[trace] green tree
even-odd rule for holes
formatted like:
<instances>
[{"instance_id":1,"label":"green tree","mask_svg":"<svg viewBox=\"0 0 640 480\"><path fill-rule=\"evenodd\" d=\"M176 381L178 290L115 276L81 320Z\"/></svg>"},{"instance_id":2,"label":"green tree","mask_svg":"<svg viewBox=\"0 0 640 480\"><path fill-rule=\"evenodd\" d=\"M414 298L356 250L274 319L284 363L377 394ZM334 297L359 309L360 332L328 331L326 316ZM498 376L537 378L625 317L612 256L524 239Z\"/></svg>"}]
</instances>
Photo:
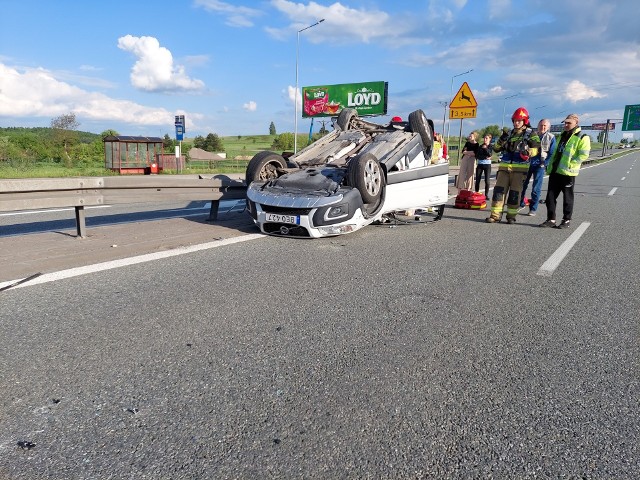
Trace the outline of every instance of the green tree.
<instances>
[{"instance_id":1,"label":"green tree","mask_svg":"<svg viewBox=\"0 0 640 480\"><path fill-rule=\"evenodd\" d=\"M103 131L100 135L100 136L103 142L105 138L109 136L119 136L119 133L116 131L112 129L110 129Z\"/></svg>"},{"instance_id":2,"label":"green tree","mask_svg":"<svg viewBox=\"0 0 640 480\"><path fill-rule=\"evenodd\" d=\"M199 135L193 138L193 147L196 148L205 149L205 140L203 136Z\"/></svg>"},{"instance_id":3,"label":"green tree","mask_svg":"<svg viewBox=\"0 0 640 480\"><path fill-rule=\"evenodd\" d=\"M217 134L213 133L209 133L206 138L200 136L196 136L193 141L193 147L198 148L210 152L224 152L224 147L222 141Z\"/></svg>"},{"instance_id":4,"label":"green tree","mask_svg":"<svg viewBox=\"0 0 640 480\"><path fill-rule=\"evenodd\" d=\"M272 148L278 150L291 150L294 146L294 133L284 133L277 135L273 142Z\"/></svg>"},{"instance_id":5,"label":"green tree","mask_svg":"<svg viewBox=\"0 0 640 480\"><path fill-rule=\"evenodd\" d=\"M7 137L0 137L0 162L5 162L13 164L17 162L21 162L26 160L26 156L24 151L20 148L6 136Z\"/></svg>"},{"instance_id":6,"label":"green tree","mask_svg":"<svg viewBox=\"0 0 640 480\"><path fill-rule=\"evenodd\" d=\"M211 152L224 152L224 147L221 140L217 134L213 133L209 133L205 140L205 145L204 150Z\"/></svg>"},{"instance_id":7,"label":"green tree","mask_svg":"<svg viewBox=\"0 0 640 480\"><path fill-rule=\"evenodd\" d=\"M54 145L63 148L65 160L65 165L69 167L72 166L72 159L69 154L70 148L79 141L79 136L77 131L76 131L80 124L77 121L74 113L67 113L69 114L64 114L51 120L52 138Z\"/></svg>"},{"instance_id":8,"label":"green tree","mask_svg":"<svg viewBox=\"0 0 640 480\"><path fill-rule=\"evenodd\" d=\"M478 132L480 137L476 140L480 143L484 142L483 141L483 137L487 134L491 134L494 139L497 139L502 133L502 131L499 125L489 125Z\"/></svg>"},{"instance_id":9,"label":"green tree","mask_svg":"<svg viewBox=\"0 0 640 480\"><path fill-rule=\"evenodd\" d=\"M174 151L176 144L174 140L170 137L168 133L166 133L163 139L163 150L168 151Z\"/></svg>"},{"instance_id":10,"label":"green tree","mask_svg":"<svg viewBox=\"0 0 640 480\"><path fill-rule=\"evenodd\" d=\"M269 129L269 134L272 135L276 135L276 128L274 123L273 120L270 124Z\"/></svg>"}]
</instances>

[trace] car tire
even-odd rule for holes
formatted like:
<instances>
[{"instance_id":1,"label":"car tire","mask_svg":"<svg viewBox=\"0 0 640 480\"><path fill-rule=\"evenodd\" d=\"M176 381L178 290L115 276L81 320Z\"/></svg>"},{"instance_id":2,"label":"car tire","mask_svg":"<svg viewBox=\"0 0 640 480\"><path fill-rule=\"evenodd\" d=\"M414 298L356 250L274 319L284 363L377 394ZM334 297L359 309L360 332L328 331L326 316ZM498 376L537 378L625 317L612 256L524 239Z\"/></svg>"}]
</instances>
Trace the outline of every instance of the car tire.
<instances>
[{"instance_id":1,"label":"car tire","mask_svg":"<svg viewBox=\"0 0 640 480\"><path fill-rule=\"evenodd\" d=\"M256 154L250 161L246 170L246 184L248 185L254 181L265 181L276 178L280 175L278 170L287 168L287 163L283 157L284 156L268 151L264 151Z\"/></svg>"},{"instance_id":2,"label":"car tire","mask_svg":"<svg viewBox=\"0 0 640 480\"><path fill-rule=\"evenodd\" d=\"M430 155L433 144L434 125L432 120L428 119L422 110L417 110L410 113L408 118L410 127L413 132L419 134L422 140L426 152Z\"/></svg>"},{"instance_id":3,"label":"car tire","mask_svg":"<svg viewBox=\"0 0 640 480\"><path fill-rule=\"evenodd\" d=\"M377 204L382 197L383 191L385 187L385 176L381 165L377 158L371 153L365 153L349 161L348 172L349 184L358 190L365 204Z\"/></svg>"},{"instance_id":4,"label":"car tire","mask_svg":"<svg viewBox=\"0 0 640 480\"><path fill-rule=\"evenodd\" d=\"M349 130L349 126L352 120L353 119L358 117L357 110L350 108L344 108L339 114L337 120L337 124L341 131Z\"/></svg>"}]
</instances>

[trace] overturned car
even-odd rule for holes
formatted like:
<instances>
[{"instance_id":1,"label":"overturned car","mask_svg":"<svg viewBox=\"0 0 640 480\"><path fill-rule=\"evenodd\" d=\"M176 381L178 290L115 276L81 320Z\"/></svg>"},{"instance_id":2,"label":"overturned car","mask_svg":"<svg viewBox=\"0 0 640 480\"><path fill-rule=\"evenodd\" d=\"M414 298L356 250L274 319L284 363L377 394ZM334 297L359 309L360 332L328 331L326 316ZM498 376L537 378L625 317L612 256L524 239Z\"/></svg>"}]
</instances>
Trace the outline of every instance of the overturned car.
<instances>
[{"instance_id":1,"label":"overturned car","mask_svg":"<svg viewBox=\"0 0 640 480\"><path fill-rule=\"evenodd\" d=\"M264 234L312 238L340 235L355 231L374 222L383 221L394 212L424 208L436 209L436 220L441 219L448 196L449 162L432 163L433 135L433 122L420 110L410 113L407 122L393 122L383 125L373 123L360 118L354 109L343 109L334 122L335 130L288 158L273 152L260 152L252 158L246 169L247 197L247 209L256 224Z\"/></svg>"}]
</instances>

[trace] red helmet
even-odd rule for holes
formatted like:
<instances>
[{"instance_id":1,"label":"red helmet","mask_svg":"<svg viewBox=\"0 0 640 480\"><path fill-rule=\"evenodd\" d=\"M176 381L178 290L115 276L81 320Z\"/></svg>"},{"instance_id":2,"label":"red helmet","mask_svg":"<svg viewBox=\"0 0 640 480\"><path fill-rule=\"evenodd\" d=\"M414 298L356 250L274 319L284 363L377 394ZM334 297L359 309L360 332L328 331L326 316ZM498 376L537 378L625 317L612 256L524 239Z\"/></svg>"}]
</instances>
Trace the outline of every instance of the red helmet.
<instances>
[{"instance_id":1,"label":"red helmet","mask_svg":"<svg viewBox=\"0 0 640 480\"><path fill-rule=\"evenodd\" d=\"M394 116L391 120L393 122L402 122L402 118L398 116Z\"/></svg>"},{"instance_id":2,"label":"red helmet","mask_svg":"<svg viewBox=\"0 0 640 480\"><path fill-rule=\"evenodd\" d=\"M519 107L521 108L516 109L512 116L512 121L515 120L523 120L524 123L527 124L529 123L529 114L527 110L523 107Z\"/></svg>"}]
</instances>

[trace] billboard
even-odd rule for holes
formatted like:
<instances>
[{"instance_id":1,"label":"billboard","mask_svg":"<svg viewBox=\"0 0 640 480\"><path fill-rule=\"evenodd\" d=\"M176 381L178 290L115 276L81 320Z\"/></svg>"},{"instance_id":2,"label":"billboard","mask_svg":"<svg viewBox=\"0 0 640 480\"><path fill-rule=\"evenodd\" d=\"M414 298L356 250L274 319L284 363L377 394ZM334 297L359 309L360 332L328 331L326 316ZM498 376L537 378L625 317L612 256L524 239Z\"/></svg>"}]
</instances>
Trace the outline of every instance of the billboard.
<instances>
[{"instance_id":1,"label":"billboard","mask_svg":"<svg viewBox=\"0 0 640 480\"><path fill-rule=\"evenodd\" d=\"M581 130L607 130L607 123L595 123L591 125L580 125ZM550 131L553 133L563 132L564 128L564 124L555 124L550 126ZM616 124L609 122L609 131L615 130Z\"/></svg>"},{"instance_id":2,"label":"billboard","mask_svg":"<svg viewBox=\"0 0 640 480\"><path fill-rule=\"evenodd\" d=\"M607 124L605 123L595 123L591 125L591 129L596 130L606 130L607 128ZM611 122L610 121L608 130L613 131L611 130L615 130L615 125L617 124Z\"/></svg>"},{"instance_id":3,"label":"billboard","mask_svg":"<svg viewBox=\"0 0 640 480\"><path fill-rule=\"evenodd\" d=\"M359 116L382 115L387 114L388 83L383 81L371 82L302 87L302 94L303 103L302 114L303 118L331 117L337 115L343 108L352 108L356 110Z\"/></svg>"}]
</instances>

